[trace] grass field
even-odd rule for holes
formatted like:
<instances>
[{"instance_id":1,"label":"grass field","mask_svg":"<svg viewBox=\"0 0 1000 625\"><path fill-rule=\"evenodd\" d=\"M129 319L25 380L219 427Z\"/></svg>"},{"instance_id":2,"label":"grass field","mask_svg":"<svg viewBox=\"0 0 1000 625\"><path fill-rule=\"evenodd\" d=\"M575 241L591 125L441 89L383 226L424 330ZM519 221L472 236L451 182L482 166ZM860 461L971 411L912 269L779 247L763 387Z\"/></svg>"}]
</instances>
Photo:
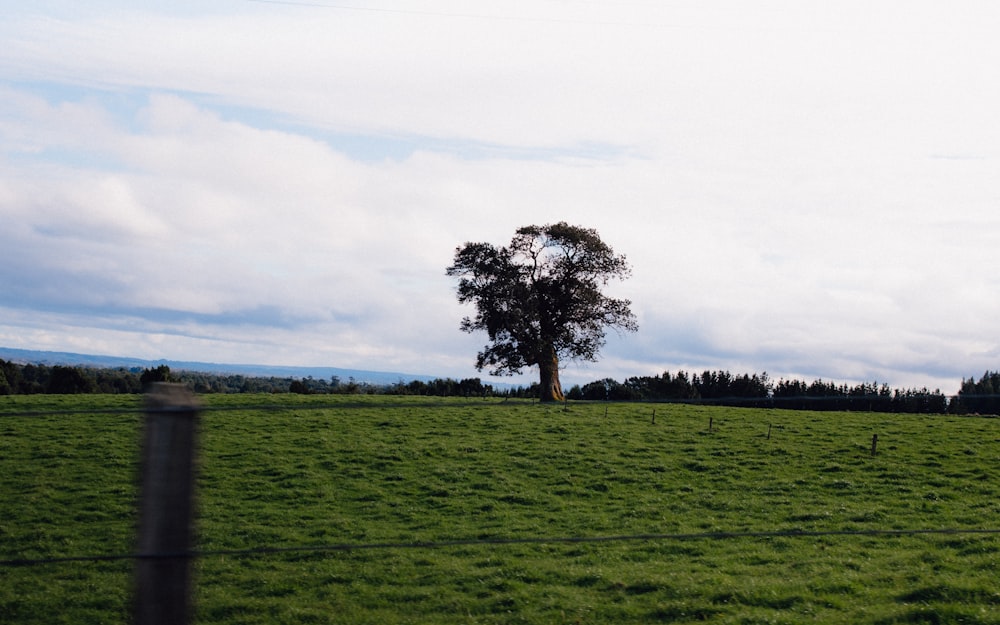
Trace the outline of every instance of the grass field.
<instances>
[{"instance_id":1,"label":"grass field","mask_svg":"<svg viewBox=\"0 0 1000 625\"><path fill-rule=\"evenodd\" d=\"M1000 534L807 535L811 532L1000 528L1000 419L858 413L821 413L643 404L546 406L530 403L388 396L204 396L200 456L198 549L204 551L344 545L368 548L240 555L207 555L197 560L197 623L793 623L1000 623ZM141 400L114 396L0 398L0 560L131 553L132 548ZM132 560L0 566L0 623L121 623L127 621ZM510 539L633 536L669 534L655 539L490 543ZM716 533L790 532L787 536L698 537ZM460 545L408 547L402 544L473 540ZM870 456L873 433L878 435L878 454Z\"/></svg>"}]
</instances>

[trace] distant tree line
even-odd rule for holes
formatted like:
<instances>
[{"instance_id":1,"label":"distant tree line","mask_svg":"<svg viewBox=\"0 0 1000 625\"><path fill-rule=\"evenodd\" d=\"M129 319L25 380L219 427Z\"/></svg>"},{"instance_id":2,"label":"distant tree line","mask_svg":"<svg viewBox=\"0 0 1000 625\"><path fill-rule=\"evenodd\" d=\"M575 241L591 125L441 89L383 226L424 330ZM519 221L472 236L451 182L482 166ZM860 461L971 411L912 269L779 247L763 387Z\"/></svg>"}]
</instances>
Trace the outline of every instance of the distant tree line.
<instances>
[{"instance_id":1,"label":"distant tree line","mask_svg":"<svg viewBox=\"0 0 1000 625\"><path fill-rule=\"evenodd\" d=\"M18 364L0 359L0 395L57 394L99 393L116 394L138 393L142 391L141 370L72 367L59 365Z\"/></svg>"},{"instance_id":2,"label":"distant tree line","mask_svg":"<svg viewBox=\"0 0 1000 625\"><path fill-rule=\"evenodd\" d=\"M34 364L19 364L0 359L0 395L55 394L85 394L89 393L122 394L141 393L153 382L173 382L185 384L197 393L328 393L338 389L344 392L367 392L367 386L353 382L342 385L335 378L329 382L324 380L265 377L186 371L173 371L166 365L149 368L111 368Z\"/></svg>"},{"instance_id":3,"label":"distant tree line","mask_svg":"<svg viewBox=\"0 0 1000 625\"><path fill-rule=\"evenodd\" d=\"M952 403L953 412L964 414L974 413L983 414L1000 414L1000 372L987 372L977 382L971 377L967 380L963 379L960 391L957 396L953 398Z\"/></svg>"},{"instance_id":4,"label":"distant tree line","mask_svg":"<svg viewBox=\"0 0 1000 625\"><path fill-rule=\"evenodd\" d=\"M567 399L579 401L650 401L822 411L863 411L930 414L1000 414L1000 372L987 372L979 379L963 379L959 392L949 398L938 390L918 389L892 389L887 384L863 383L854 386L818 380L809 383L799 380L772 381L766 373L735 375L727 371L707 371L697 374L679 373L631 377L622 382L608 378L572 387L566 394ZM198 393L380 394L438 396L539 398L539 386L496 388L476 378L399 381L393 384L375 385L350 378L345 382L335 375L329 379L264 377L172 370L166 365L150 368L110 368L14 363L0 359L0 395L101 393L108 394L142 393L151 383L163 381L182 383Z\"/></svg>"},{"instance_id":5,"label":"distant tree line","mask_svg":"<svg viewBox=\"0 0 1000 625\"><path fill-rule=\"evenodd\" d=\"M632 377L620 382L609 378L574 387L567 393L567 398L576 400L681 402L750 407L768 407L820 411L862 411L937 414L949 413L956 414L1000 414L1000 373L987 371L978 382L972 378L964 380L959 394L949 397L938 390L920 389L892 389L887 384L863 383L854 386L818 380L809 383L799 380L781 380L773 383L766 373L734 375L727 371L706 371L697 375L681 371L674 374L666 372L658 376Z\"/></svg>"},{"instance_id":6,"label":"distant tree line","mask_svg":"<svg viewBox=\"0 0 1000 625\"><path fill-rule=\"evenodd\" d=\"M257 393L340 394L381 394L478 397L493 396L531 397L532 389L519 387L501 390L485 384L478 378L455 380L448 378L425 381L416 380L385 385L375 385L350 378L344 382L336 375L328 379L253 376L186 371L172 371L166 364L152 368L112 368L35 364L20 364L0 359L0 395L57 394L124 394L141 393L153 382L172 382L185 384L195 392L204 394Z\"/></svg>"},{"instance_id":7,"label":"distant tree line","mask_svg":"<svg viewBox=\"0 0 1000 625\"><path fill-rule=\"evenodd\" d=\"M763 404L769 399L772 388L767 375L747 374L737 376L725 371L706 371L699 375L680 371L672 375L669 371L657 376L630 377L621 383L609 378L573 387L566 396L570 399L620 401L690 401L720 403L735 403L741 405Z\"/></svg>"}]
</instances>

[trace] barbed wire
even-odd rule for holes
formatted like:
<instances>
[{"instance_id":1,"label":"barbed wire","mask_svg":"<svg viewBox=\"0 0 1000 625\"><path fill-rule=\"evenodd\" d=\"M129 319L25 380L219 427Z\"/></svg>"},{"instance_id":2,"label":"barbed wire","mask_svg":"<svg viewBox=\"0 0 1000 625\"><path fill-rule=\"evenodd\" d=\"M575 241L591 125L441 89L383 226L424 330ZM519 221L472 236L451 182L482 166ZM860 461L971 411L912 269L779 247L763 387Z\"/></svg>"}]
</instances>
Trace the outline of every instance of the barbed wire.
<instances>
[{"instance_id":1,"label":"barbed wire","mask_svg":"<svg viewBox=\"0 0 1000 625\"><path fill-rule=\"evenodd\" d=\"M722 407L746 407L766 409L780 409L798 412L828 412L810 407L802 408L789 407L785 404L837 402L856 404L886 402L892 399L878 396L828 396L669 398L655 398L627 400L568 400L561 404L550 404L567 408L578 406L617 404L622 405L680 405ZM413 396L427 399L424 401L353 401L282 404L262 404L227 406L200 406L198 413L218 413L248 411L279 412L301 410L327 410L361 408L397 408L433 406L435 402L440 405L457 406L481 406L484 401L495 400L494 404L500 405L512 399L514 405L539 402L536 398L511 398L500 396L473 399L459 396ZM128 415L139 416L148 410L138 403L135 407L117 408L0 411L0 419L7 417L80 416L91 415ZM838 411L920 416L944 416L992 418L1000 415L988 413L953 413L945 411L926 412L897 410L881 410L874 406L869 408L859 405L854 405ZM982 394L978 395L963 395L961 399L1000 399L1000 394Z\"/></svg>"},{"instance_id":2,"label":"barbed wire","mask_svg":"<svg viewBox=\"0 0 1000 625\"><path fill-rule=\"evenodd\" d=\"M353 399L341 401L318 401L314 403L258 404L223 406L202 405L198 409L198 413L218 413L248 411L275 412L303 410L321 410L367 408L394 408L417 407L483 405L484 398L471 398L456 396L417 396L368 395L364 397L401 397L405 399L394 401L366 401ZM11 411L0 410L0 417L34 417L90 415L140 415L149 411L138 399L135 407L117 408L70 409L46 409ZM509 399L498 395L497 397L485 397L486 401L493 399L498 406ZM206 396L221 396L240 395L240 393L211 393ZM516 398L522 403L537 403L537 399L527 398ZM40 394L17 397L45 397ZM81 397L102 396L103 395L81 395ZM407 396L414 400L406 401ZM417 400L418 397L425 401Z\"/></svg>"},{"instance_id":3,"label":"barbed wire","mask_svg":"<svg viewBox=\"0 0 1000 625\"><path fill-rule=\"evenodd\" d=\"M380 550L427 550L460 547L547 544L572 544L591 543L726 540L756 538L814 538L844 536L893 537L928 535L999 535L1000 528L934 528L921 529L787 530L757 531L724 531L693 533L648 533L621 535L488 538L433 541L354 543L277 547L259 547L243 549L194 550L185 552L146 554L139 553L80 556L64 556L0 560L0 567L19 567L80 562L104 562L130 560L169 559L189 559L213 557L249 557L267 555L316 552L346 552Z\"/></svg>"},{"instance_id":4,"label":"barbed wire","mask_svg":"<svg viewBox=\"0 0 1000 625\"><path fill-rule=\"evenodd\" d=\"M932 528L926 529L771 530L767 531L724 531L693 533L648 533L602 536L574 536L455 539L436 541L349 543L279 547L265 546L242 549L196 550L179 553L161 553L151 554L131 553L33 558L17 558L0 560L0 567L6 568L71 563L92 563L152 559L200 558L217 557L247 557L278 554L318 552L350 552L366 550L417 549L438 549L463 546L475 547L482 546L570 543L609 543L613 542L719 540L762 538L812 538L838 536L890 537L924 535L998 535L1000 529L986 528ZM413 401L382 402L356 401L225 406L203 406L199 412L270 411L321 410L363 407L369 408L419 406L441 404L456 405L445 398L425 396L420 400ZM135 407L103 409L32 410L0 413L0 417L11 416L31 417L73 415L127 415L138 416L146 410L138 401ZM569 405L598 405L617 402L589 401L572 401ZM702 404L712 400L670 400L690 404ZM482 405L483 399L466 399L465 404ZM619 402L623 404L654 404L663 402ZM817 397L802 397L811 400L821 399ZM521 405L532 400L525 398ZM982 395L982 397L994 397L998 395ZM502 404L507 399L493 403Z\"/></svg>"}]
</instances>

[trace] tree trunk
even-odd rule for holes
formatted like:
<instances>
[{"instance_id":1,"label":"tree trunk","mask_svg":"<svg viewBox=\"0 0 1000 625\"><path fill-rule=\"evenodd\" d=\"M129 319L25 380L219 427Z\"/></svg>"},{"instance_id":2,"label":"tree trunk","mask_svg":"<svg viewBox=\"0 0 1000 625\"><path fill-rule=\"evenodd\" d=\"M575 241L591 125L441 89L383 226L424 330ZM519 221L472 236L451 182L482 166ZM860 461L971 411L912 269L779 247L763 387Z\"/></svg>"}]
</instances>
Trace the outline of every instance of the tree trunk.
<instances>
[{"instance_id":1,"label":"tree trunk","mask_svg":"<svg viewBox=\"0 0 1000 625\"><path fill-rule=\"evenodd\" d=\"M542 358L539 364L540 382L540 388L539 390L541 402L561 402L566 400L562 390L559 378L558 356L553 348L549 358Z\"/></svg>"}]
</instances>

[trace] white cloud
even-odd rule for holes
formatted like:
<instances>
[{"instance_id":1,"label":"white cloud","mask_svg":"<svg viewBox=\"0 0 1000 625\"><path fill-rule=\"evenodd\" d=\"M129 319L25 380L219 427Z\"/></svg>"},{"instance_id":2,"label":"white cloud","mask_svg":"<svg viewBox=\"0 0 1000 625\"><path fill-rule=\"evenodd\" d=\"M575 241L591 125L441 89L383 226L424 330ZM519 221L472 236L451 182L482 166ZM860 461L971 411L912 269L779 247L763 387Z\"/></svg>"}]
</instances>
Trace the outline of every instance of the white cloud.
<instances>
[{"instance_id":1,"label":"white cloud","mask_svg":"<svg viewBox=\"0 0 1000 625\"><path fill-rule=\"evenodd\" d=\"M6 51L0 65L0 220L8 310L46 310L47 322L12 315L2 331L21 347L90 346L140 356L356 366L467 376L483 338L460 335L452 284L443 274L455 246L472 239L504 244L519 225L565 220L595 228L636 267L633 280L610 288L633 301L642 326L639 335L611 338L602 363L567 369L567 377L622 377L672 368L732 368L795 375L955 387L959 377L997 366L995 241L1000 234L998 162L1000 89L993 77L1000 49L988 27L999 11L990 3L908 3L905 10L882 11L868 3L712 2L681 6L532 3L499 8L427 1L355 11L253 3L209 14L192 7L87 12L50 2L45 18L25 9L0 25Z\"/></svg>"}]
</instances>

